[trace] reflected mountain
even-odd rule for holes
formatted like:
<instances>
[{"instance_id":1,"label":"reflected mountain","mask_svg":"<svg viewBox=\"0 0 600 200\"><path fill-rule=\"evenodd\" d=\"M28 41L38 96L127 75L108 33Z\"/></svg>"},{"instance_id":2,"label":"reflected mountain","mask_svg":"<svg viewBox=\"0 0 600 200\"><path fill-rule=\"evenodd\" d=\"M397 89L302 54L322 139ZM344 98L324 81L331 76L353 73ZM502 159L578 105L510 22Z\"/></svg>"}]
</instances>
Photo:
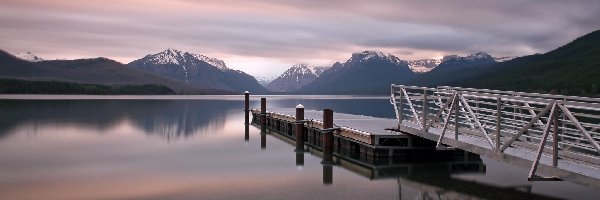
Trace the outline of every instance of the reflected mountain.
<instances>
[{"instance_id":1,"label":"reflected mountain","mask_svg":"<svg viewBox=\"0 0 600 200\"><path fill-rule=\"evenodd\" d=\"M125 120L144 131L149 135L158 136L168 140L178 138L185 138L200 133L211 133L207 130L220 128L224 126L227 111L240 109L239 102L233 101L205 100L49 100L0 100L0 138L4 137L11 132L11 129L24 125L35 127L46 125L73 125L81 127L95 129L101 132L113 128Z\"/></svg>"}]
</instances>

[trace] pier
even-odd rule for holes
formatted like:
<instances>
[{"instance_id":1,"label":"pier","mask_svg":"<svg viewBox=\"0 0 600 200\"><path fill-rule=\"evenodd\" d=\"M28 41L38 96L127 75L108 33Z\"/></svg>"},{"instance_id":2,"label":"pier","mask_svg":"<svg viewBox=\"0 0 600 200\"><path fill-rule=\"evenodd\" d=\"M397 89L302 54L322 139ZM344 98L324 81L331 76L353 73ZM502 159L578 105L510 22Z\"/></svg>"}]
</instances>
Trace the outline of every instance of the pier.
<instances>
[{"instance_id":1,"label":"pier","mask_svg":"<svg viewBox=\"0 0 600 200\"><path fill-rule=\"evenodd\" d=\"M267 108L266 99L261 99L261 109L245 109L252 114L252 124L259 126L264 134L268 131L277 133L281 138L295 143L297 154L311 149L322 152L324 166L340 162L332 162L332 156L374 165L382 164L393 165L404 162L408 155L419 155L453 156L453 150L460 150L488 157L492 159L529 169L530 173L527 179L531 181L556 181L565 180L600 189L600 147L598 143L600 139L600 99L581 97L450 87L429 88L410 86L392 85L390 100L397 119L387 119L353 114L335 113L329 109L322 111L306 110L300 105L295 108Z\"/></svg>"},{"instance_id":2,"label":"pier","mask_svg":"<svg viewBox=\"0 0 600 200\"><path fill-rule=\"evenodd\" d=\"M391 85L391 101L397 117L397 133L413 135L435 141L437 149L457 148L529 169L529 181L547 181L566 180L600 189L600 147L597 143L600 139L600 99L580 97L466 88L450 87L426 88L413 86Z\"/></svg>"}]
</instances>

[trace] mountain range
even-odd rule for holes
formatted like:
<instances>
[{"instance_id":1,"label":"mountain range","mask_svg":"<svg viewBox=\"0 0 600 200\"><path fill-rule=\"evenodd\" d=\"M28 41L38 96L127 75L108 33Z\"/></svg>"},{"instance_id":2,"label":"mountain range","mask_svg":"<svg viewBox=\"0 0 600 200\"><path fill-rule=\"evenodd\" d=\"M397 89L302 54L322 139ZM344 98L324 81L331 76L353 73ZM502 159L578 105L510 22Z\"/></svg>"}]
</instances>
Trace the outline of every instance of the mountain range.
<instances>
[{"instance_id":1,"label":"mountain range","mask_svg":"<svg viewBox=\"0 0 600 200\"><path fill-rule=\"evenodd\" d=\"M150 84L167 86L178 94L236 94L248 90L255 94L267 94L271 91L299 94L387 94L390 84L401 84L433 87L443 85L509 90L543 92L582 95L598 94L600 71L600 31L594 31L548 53L517 57L494 57L486 53L480 52L465 56L452 55L437 59L430 59L411 61L402 60L392 54L375 51L365 51L352 54L350 58L344 62L336 62L330 67L314 67L304 64L295 65L269 83L264 81L262 85L252 76L241 71L228 68L223 60L171 49L142 57L127 64L122 64L106 58L100 58L69 60L45 60L28 52L12 55L0 49L0 79L51 80L79 83L90 83L110 85L137 85Z\"/></svg>"},{"instance_id":2,"label":"mountain range","mask_svg":"<svg viewBox=\"0 0 600 200\"><path fill-rule=\"evenodd\" d=\"M226 91L233 91L237 93L242 93L245 91L251 91L254 93L262 94L267 93L266 89L258 83L254 77L239 70L232 70L226 66L224 61L215 58L211 58L201 55L170 49L154 54L148 55L140 59L131 62L126 65L132 68L166 77L184 82L188 85L196 87L204 87Z\"/></svg>"}]
</instances>

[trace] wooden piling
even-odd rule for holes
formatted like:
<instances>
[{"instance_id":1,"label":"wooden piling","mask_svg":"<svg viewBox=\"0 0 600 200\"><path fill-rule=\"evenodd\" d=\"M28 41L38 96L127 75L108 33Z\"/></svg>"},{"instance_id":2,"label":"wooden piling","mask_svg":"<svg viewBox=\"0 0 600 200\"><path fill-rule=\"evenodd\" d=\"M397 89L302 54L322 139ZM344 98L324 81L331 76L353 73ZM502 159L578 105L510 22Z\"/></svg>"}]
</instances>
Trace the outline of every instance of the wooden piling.
<instances>
[{"instance_id":1,"label":"wooden piling","mask_svg":"<svg viewBox=\"0 0 600 200\"><path fill-rule=\"evenodd\" d=\"M331 164L332 162L333 148L333 130L331 130L333 127L333 110L329 109L324 109L323 112L323 143L323 159L322 163L325 164Z\"/></svg>"},{"instance_id":2,"label":"wooden piling","mask_svg":"<svg viewBox=\"0 0 600 200\"><path fill-rule=\"evenodd\" d=\"M261 111L260 116L261 128L261 132L264 133L266 132L266 125L267 121L266 116L266 98L261 98Z\"/></svg>"},{"instance_id":3,"label":"wooden piling","mask_svg":"<svg viewBox=\"0 0 600 200\"><path fill-rule=\"evenodd\" d=\"M245 104L244 111L248 112L249 110L249 97L250 93L247 91L246 90L244 94L245 98Z\"/></svg>"},{"instance_id":4,"label":"wooden piling","mask_svg":"<svg viewBox=\"0 0 600 200\"><path fill-rule=\"evenodd\" d=\"M249 105L249 92L247 91L245 91L244 96L245 96L244 105L245 120L245 124L248 125L249 123L249 114L250 110Z\"/></svg>"},{"instance_id":5,"label":"wooden piling","mask_svg":"<svg viewBox=\"0 0 600 200\"><path fill-rule=\"evenodd\" d=\"M296 147L295 151L298 152L304 152L304 135L303 137L304 129L304 121L303 123L304 117L304 106L300 104L296 106L296 120L295 129Z\"/></svg>"}]
</instances>

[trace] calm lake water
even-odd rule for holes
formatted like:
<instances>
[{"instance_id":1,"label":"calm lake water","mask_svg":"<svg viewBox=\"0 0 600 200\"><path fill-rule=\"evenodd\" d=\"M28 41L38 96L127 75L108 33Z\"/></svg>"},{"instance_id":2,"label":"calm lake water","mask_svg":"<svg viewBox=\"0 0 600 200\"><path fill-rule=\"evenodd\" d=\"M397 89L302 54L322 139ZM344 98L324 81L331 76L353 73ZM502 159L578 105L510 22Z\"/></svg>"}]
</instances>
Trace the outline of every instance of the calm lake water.
<instances>
[{"instance_id":1,"label":"calm lake water","mask_svg":"<svg viewBox=\"0 0 600 200\"><path fill-rule=\"evenodd\" d=\"M0 98L27 98L28 100L0 99L0 199L467 199L551 199L555 198L578 199L596 199L600 193L594 189L567 182L527 182L528 170L477 156L469 161L481 167L474 170L456 170L464 160L432 159L409 159L391 166L381 165L371 166L338 158L343 163L330 168L322 166L319 152L295 153L294 147L273 133L261 136L259 128L249 126L246 140L242 96L59 96L28 95L24 96L0 96ZM293 107L301 102L308 109L319 110L329 107L338 112L393 118L393 111L387 97L315 96L268 96L268 107ZM259 107L258 97L252 97L251 108ZM261 149L261 139L266 139L266 147ZM303 158L303 165L296 164Z\"/></svg>"}]
</instances>

